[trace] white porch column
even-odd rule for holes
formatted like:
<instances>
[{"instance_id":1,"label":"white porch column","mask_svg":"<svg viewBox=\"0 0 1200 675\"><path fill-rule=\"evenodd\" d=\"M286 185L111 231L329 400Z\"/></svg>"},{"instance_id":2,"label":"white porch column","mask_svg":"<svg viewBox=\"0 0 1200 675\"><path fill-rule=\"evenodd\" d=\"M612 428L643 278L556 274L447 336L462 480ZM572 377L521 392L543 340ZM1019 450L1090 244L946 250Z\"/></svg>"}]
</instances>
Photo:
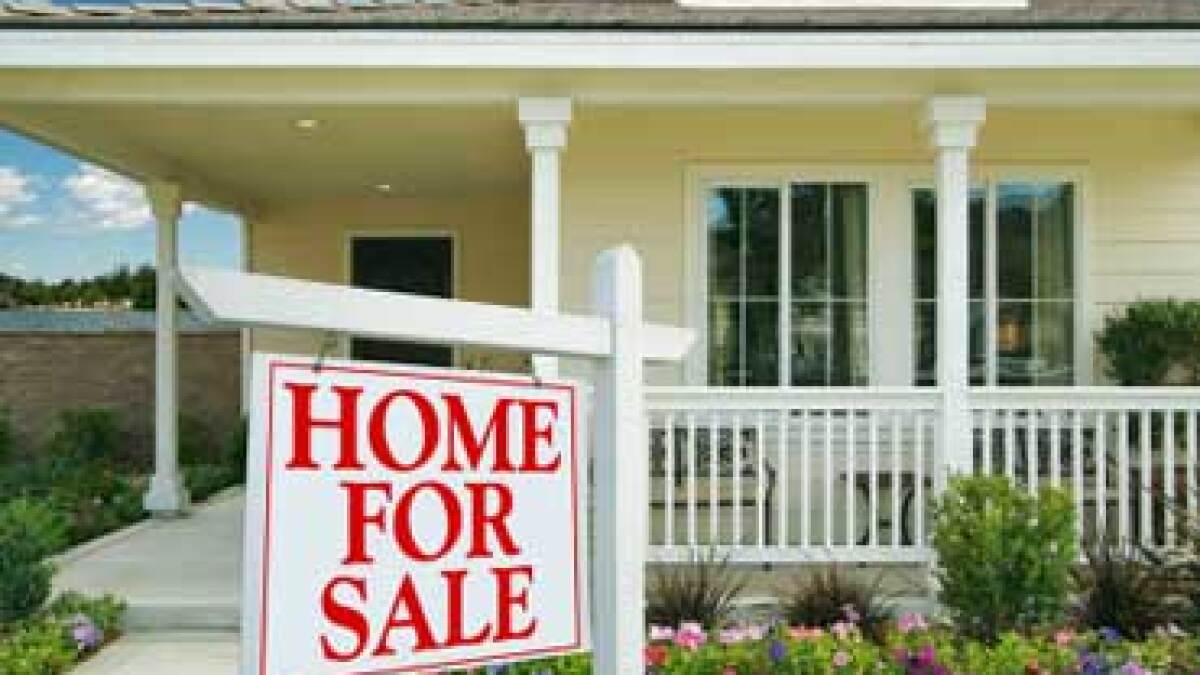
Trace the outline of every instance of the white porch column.
<instances>
[{"instance_id":1,"label":"white porch column","mask_svg":"<svg viewBox=\"0 0 1200 675\"><path fill-rule=\"evenodd\" d=\"M567 129L572 116L570 98L521 98L518 103L518 117L524 129L526 145L532 160L531 194L531 306L536 312L555 313L559 310L561 198L560 156L567 140ZM534 373L545 378L557 375L557 358L535 355L533 361Z\"/></svg>"},{"instance_id":2,"label":"white porch column","mask_svg":"<svg viewBox=\"0 0 1200 675\"><path fill-rule=\"evenodd\" d=\"M178 515L187 505L187 496L178 468L177 298L175 280L177 265L177 233L182 204L181 190L177 184L158 182L147 185L146 191L157 225L156 290L155 431L155 471L144 499L144 507L154 515Z\"/></svg>"},{"instance_id":3,"label":"white porch column","mask_svg":"<svg viewBox=\"0 0 1200 675\"><path fill-rule=\"evenodd\" d=\"M970 473L973 461L971 415L969 403L969 197L971 178L969 155L976 143L977 132L985 117L986 104L984 98L968 96L938 96L928 102L926 121L936 155L937 225L937 370L942 399L942 412L940 436L946 472L938 472L941 479L947 474Z\"/></svg>"}]
</instances>

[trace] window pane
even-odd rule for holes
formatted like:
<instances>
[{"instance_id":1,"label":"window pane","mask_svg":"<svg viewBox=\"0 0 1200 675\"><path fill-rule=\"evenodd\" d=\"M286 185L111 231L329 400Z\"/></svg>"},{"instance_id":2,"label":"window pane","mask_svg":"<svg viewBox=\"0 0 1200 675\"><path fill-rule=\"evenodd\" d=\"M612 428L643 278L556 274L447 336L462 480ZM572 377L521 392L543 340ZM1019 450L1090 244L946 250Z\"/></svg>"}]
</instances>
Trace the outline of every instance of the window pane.
<instances>
[{"instance_id":1,"label":"window pane","mask_svg":"<svg viewBox=\"0 0 1200 675\"><path fill-rule=\"evenodd\" d=\"M1034 369L1032 342L1032 305L1028 302L1000 302L998 308L997 335L997 382L1002 385L1029 385L1033 383L1032 373Z\"/></svg>"},{"instance_id":2,"label":"window pane","mask_svg":"<svg viewBox=\"0 0 1200 675\"><path fill-rule=\"evenodd\" d=\"M772 301L747 302L745 309L745 356L746 372L742 384L749 386L777 386L779 382L778 336L779 308L778 302Z\"/></svg>"},{"instance_id":3,"label":"window pane","mask_svg":"<svg viewBox=\"0 0 1200 675\"><path fill-rule=\"evenodd\" d=\"M1000 184L998 191L997 240L998 293L1000 299L1027 299L1033 297L1033 216L1034 194L1033 186L1021 183Z\"/></svg>"},{"instance_id":4,"label":"window pane","mask_svg":"<svg viewBox=\"0 0 1200 675\"><path fill-rule=\"evenodd\" d=\"M985 235L986 227L986 191L982 189L973 189L970 194L969 209L968 213L970 234L969 249L969 290L970 298L974 300L983 300L986 296L986 239Z\"/></svg>"},{"instance_id":5,"label":"window pane","mask_svg":"<svg viewBox=\"0 0 1200 675\"><path fill-rule=\"evenodd\" d=\"M709 294L715 296L736 297L740 294L741 250L740 246L743 209L743 191L735 188L722 188L710 191L707 202Z\"/></svg>"},{"instance_id":6,"label":"window pane","mask_svg":"<svg viewBox=\"0 0 1200 675\"><path fill-rule=\"evenodd\" d=\"M914 313L915 351L915 385L920 386L930 386L936 384L936 303L932 301L918 301L915 305Z\"/></svg>"},{"instance_id":7,"label":"window pane","mask_svg":"<svg viewBox=\"0 0 1200 675\"><path fill-rule=\"evenodd\" d=\"M847 386L866 385L868 377L867 309L865 303L853 303L834 303L831 307L831 318L830 371L827 383L832 386Z\"/></svg>"},{"instance_id":8,"label":"window pane","mask_svg":"<svg viewBox=\"0 0 1200 675\"><path fill-rule=\"evenodd\" d=\"M1073 295L1074 260L1073 237L1073 186L1069 184L1046 184L1039 186L1037 197L1037 260L1036 297L1051 299L1070 299Z\"/></svg>"},{"instance_id":9,"label":"window pane","mask_svg":"<svg viewBox=\"0 0 1200 675\"><path fill-rule=\"evenodd\" d=\"M866 299L868 253L868 232L867 225L868 195L866 184L834 184L829 187L831 212L830 227L830 243L831 297L841 299Z\"/></svg>"},{"instance_id":10,"label":"window pane","mask_svg":"<svg viewBox=\"0 0 1200 675\"><path fill-rule=\"evenodd\" d=\"M969 361L969 376L970 384L978 386L986 384L987 380L987 355L986 304L983 300L974 301L969 302L970 307L969 322L969 340L970 344Z\"/></svg>"},{"instance_id":11,"label":"window pane","mask_svg":"<svg viewBox=\"0 0 1200 675\"><path fill-rule=\"evenodd\" d=\"M829 328L828 306L824 303L793 303L791 318L791 370L792 384L796 386L823 386L827 384Z\"/></svg>"},{"instance_id":12,"label":"window pane","mask_svg":"<svg viewBox=\"0 0 1200 675\"><path fill-rule=\"evenodd\" d=\"M1044 385L1071 385L1074 381L1074 337L1073 304L1069 302L1044 302L1036 304L1034 327L1034 352L1036 356L1033 362L1032 375L1035 384Z\"/></svg>"},{"instance_id":13,"label":"window pane","mask_svg":"<svg viewBox=\"0 0 1200 675\"><path fill-rule=\"evenodd\" d=\"M740 302L710 302L708 309L708 379L711 386L733 386L741 384L740 367L740 325L741 321Z\"/></svg>"},{"instance_id":14,"label":"window pane","mask_svg":"<svg viewBox=\"0 0 1200 675\"><path fill-rule=\"evenodd\" d=\"M823 184L811 184L795 184L791 186L791 285L793 297L800 299L813 299L824 298L828 296L827 268L828 185Z\"/></svg>"},{"instance_id":15,"label":"window pane","mask_svg":"<svg viewBox=\"0 0 1200 675\"><path fill-rule=\"evenodd\" d=\"M915 297L919 299L936 299L936 203L934 191L930 189L915 189L912 196L913 201Z\"/></svg>"},{"instance_id":16,"label":"window pane","mask_svg":"<svg viewBox=\"0 0 1200 675\"><path fill-rule=\"evenodd\" d=\"M750 296L776 297L779 293L779 283L780 198L778 189L748 189L744 194L746 209L745 231L746 241L744 268L746 280L746 293Z\"/></svg>"}]
</instances>

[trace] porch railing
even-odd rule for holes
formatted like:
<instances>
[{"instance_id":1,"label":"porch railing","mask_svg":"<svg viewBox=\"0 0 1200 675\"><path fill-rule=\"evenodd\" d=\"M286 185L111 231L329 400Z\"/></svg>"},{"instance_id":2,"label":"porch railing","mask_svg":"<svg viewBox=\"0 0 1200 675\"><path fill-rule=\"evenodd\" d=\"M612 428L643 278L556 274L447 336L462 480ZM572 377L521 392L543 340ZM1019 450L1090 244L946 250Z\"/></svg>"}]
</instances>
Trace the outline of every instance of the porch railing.
<instances>
[{"instance_id":1,"label":"porch railing","mask_svg":"<svg viewBox=\"0 0 1200 675\"><path fill-rule=\"evenodd\" d=\"M651 542L651 560L682 560L711 551L739 562L920 562L928 560L929 505L942 486L945 474L938 434L940 397L937 389L746 389L653 387L648 390ZM1090 542L1102 538L1158 548L1178 546L1177 527L1180 518L1197 515L1197 424L1200 413L1200 389L1040 388L1036 389L979 389L971 391L973 471L1006 476L1033 492L1044 484L1069 488L1075 501L1080 538Z\"/></svg>"}]
</instances>

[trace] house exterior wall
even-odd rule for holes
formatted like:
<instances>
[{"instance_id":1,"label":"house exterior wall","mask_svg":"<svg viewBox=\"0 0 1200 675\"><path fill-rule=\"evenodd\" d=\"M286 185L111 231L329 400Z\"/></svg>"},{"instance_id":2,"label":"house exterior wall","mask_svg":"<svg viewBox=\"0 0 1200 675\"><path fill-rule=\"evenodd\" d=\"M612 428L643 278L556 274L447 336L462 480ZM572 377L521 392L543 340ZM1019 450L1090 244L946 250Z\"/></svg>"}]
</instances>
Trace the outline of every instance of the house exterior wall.
<instances>
[{"instance_id":1,"label":"house exterior wall","mask_svg":"<svg viewBox=\"0 0 1200 675\"><path fill-rule=\"evenodd\" d=\"M85 408L102 408L116 412L128 457L148 464L153 453L155 333L151 332L129 332L85 334L70 332L0 332L0 408L8 411L16 432L18 452L30 453L38 451L53 432L60 412ZM182 433L207 433L211 442L223 444L240 422L241 371L240 366L240 338L237 332L187 333L180 335L180 412L186 422Z\"/></svg>"},{"instance_id":2,"label":"house exterior wall","mask_svg":"<svg viewBox=\"0 0 1200 675\"><path fill-rule=\"evenodd\" d=\"M865 180L873 184L873 221L871 225L872 383L903 386L911 383L912 285L910 187L932 180L932 158L916 106L594 106L578 104L571 124L562 175L562 306L569 311L587 310L592 261L597 252L618 242L631 241L644 257L647 316L656 321L694 325L698 262L690 250L699 231L698 187L706 176L766 175ZM1137 297L1200 296L1200 190L1200 121L1186 108L990 108L973 161L981 175L1069 177L1079 182L1079 298L1083 303L1081 344L1088 346L1104 315ZM453 232L459 239L460 298L520 305L528 302L529 236L527 192L497 195L450 194L419 197L377 197L322 203L301 202L261 213L249 229L252 266L256 271L329 281L346 280L345 244L350 233ZM257 330L253 348L311 354L319 352L320 336ZM688 368L649 368L652 383L687 382ZM466 358L467 365L516 366L517 362ZM1098 366L1085 366L1080 384L1100 380ZM528 174L524 163L513 172ZM580 372L569 363L564 372Z\"/></svg>"}]
</instances>

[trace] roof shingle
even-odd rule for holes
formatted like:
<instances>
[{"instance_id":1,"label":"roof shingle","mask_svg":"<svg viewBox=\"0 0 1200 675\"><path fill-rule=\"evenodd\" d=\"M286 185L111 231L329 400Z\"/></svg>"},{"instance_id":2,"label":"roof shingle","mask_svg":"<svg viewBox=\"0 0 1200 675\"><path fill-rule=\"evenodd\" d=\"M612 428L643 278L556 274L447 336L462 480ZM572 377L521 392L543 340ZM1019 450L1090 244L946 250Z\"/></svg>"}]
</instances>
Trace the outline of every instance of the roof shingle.
<instances>
[{"instance_id":1,"label":"roof shingle","mask_svg":"<svg viewBox=\"0 0 1200 675\"><path fill-rule=\"evenodd\" d=\"M683 8L673 0L193 0L187 3L161 1L136 3L118 10L105 9L94 2L72 6L66 11L44 0L0 0L0 27L256 28L303 27L450 29L460 28L507 29L753 30L876 29L1028 29L1200 27L1200 0L1031 0L1025 9L968 10L832 9L782 9L740 10Z\"/></svg>"}]
</instances>

